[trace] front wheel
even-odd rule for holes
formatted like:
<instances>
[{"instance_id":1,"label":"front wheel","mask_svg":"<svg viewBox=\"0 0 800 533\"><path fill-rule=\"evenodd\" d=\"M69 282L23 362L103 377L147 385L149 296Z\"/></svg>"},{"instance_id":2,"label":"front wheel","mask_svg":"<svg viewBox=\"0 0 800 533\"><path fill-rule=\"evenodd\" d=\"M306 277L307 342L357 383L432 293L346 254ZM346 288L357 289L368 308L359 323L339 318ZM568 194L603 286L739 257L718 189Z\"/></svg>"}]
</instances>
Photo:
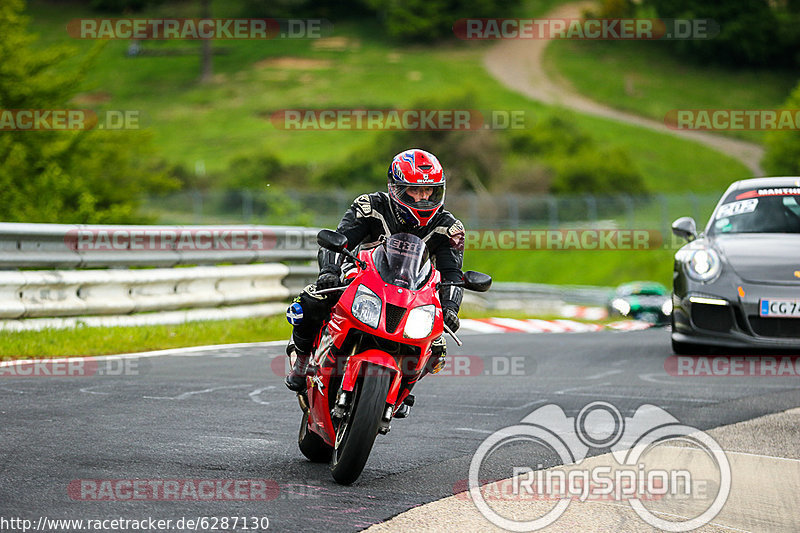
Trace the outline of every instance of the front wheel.
<instances>
[{"instance_id":1,"label":"front wheel","mask_svg":"<svg viewBox=\"0 0 800 533\"><path fill-rule=\"evenodd\" d=\"M306 458L313 462L326 462L331 459L333 448L329 445L318 435L308 429L308 412L306 411L303 416L298 438L298 444L301 451Z\"/></svg>"},{"instance_id":2,"label":"front wheel","mask_svg":"<svg viewBox=\"0 0 800 533\"><path fill-rule=\"evenodd\" d=\"M371 367L369 372L357 382L353 393L353 401L349 412L339 424L336 434L336 441L330 464L332 474L335 481L341 484L349 485L359 477L367 461L376 437L386 404L386 399L391 381L391 375L382 368Z\"/></svg>"}]
</instances>

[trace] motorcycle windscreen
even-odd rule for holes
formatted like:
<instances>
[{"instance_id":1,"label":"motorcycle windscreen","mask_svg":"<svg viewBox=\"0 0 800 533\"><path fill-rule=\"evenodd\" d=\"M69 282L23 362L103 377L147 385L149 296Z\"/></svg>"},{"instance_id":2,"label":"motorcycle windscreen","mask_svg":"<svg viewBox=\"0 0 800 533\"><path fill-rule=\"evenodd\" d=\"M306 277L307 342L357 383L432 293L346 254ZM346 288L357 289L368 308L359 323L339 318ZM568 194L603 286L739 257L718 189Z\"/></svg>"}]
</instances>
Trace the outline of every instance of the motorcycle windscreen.
<instances>
[{"instance_id":1,"label":"motorcycle windscreen","mask_svg":"<svg viewBox=\"0 0 800 533\"><path fill-rule=\"evenodd\" d=\"M384 282L412 290L417 290L426 282L431 269L426 244L418 237L405 233L399 233L389 237L382 246L377 247L372 258L379 273Z\"/></svg>"}]
</instances>

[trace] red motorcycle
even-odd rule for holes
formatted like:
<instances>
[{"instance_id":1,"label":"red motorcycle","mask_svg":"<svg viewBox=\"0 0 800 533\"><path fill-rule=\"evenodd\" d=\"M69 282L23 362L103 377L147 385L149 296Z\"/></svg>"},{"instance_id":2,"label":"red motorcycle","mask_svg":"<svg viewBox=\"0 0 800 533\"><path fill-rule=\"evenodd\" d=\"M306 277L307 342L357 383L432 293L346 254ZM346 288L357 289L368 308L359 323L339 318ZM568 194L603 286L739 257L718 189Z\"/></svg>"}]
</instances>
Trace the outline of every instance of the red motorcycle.
<instances>
[{"instance_id":1,"label":"red motorcycle","mask_svg":"<svg viewBox=\"0 0 800 533\"><path fill-rule=\"evenodd\" d=\"M361 251L357 257L345 247L347 241L344 235L323 229L318 236L318 245L342 254L357 267L347 285L317 292L344 291L319 335L307 374L307 390L297 395L303 414L298 441L301 452L313 462L329 462L333 478L340 484L352 484L360 475L367 461L377 434L389 433L391 420L406 399L412 384L425 374L433 343L446 329L461 344L444 323L438 291L441 286L456 285L484 293L491 285L491 276L468 270L460 282L443 282L428 258L426 245L419 237L405 233L395 234L373 249Z\"/></svg>"}]
</instances>

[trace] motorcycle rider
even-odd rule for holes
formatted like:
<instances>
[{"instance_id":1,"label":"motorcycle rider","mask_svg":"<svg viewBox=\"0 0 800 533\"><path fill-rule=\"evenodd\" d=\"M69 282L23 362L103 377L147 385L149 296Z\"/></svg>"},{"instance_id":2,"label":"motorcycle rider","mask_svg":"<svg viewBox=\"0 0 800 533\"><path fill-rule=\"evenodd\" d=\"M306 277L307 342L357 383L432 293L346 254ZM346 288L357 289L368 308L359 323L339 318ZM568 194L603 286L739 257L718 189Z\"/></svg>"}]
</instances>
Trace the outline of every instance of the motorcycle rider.
<instances>
[{"instance_id":1,"label":"motorcycle rider","mask_svg":"<svg viewBox=\"0 0 800 533\"><path fill-rule=\"evenodd\" d=\"M411 233L421 238L426 244L433 263L445 281L461 281L465 231L462 223L443 208L445 192L445 177L441 164L434 155L420 149L409 149L395 155L388 168L388 193L378 192L359 196L347 210L336 230L347 237L347 250L353 250L360 245L374 245L396 233ZM287 354L296 353L296 359L285 383L291 391L302 392L306 387L306 370L314 342L321 328L342 293L337 291L319 295L316 291L341 285L341 255L323 248L318 253L320 273L316 283L306 287L296 299L287 312L287 317L293 325L292 339L287 347ZM460 327L458 314L464 290L460 287L448 286L440 289L439 295L446 325L454 332ZM432 343L432 356L428 371L434 374L444 367L446 351L445 339L441 336ZM409 395L409 399L402 407L402 417L408 412L407 405L413 404L413 397ZM408 383L409 390L415 383Z\"/></svg>"}]
</instances>

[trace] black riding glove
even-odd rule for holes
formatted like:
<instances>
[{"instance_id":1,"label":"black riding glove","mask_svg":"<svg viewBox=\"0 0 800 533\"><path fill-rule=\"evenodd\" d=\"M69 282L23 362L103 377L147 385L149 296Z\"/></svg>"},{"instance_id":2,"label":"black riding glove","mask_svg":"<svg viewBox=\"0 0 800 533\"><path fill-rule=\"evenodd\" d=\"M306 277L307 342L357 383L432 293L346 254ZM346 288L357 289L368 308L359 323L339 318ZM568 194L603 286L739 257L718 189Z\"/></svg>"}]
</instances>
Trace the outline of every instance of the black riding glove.
<instances>
[{"instance_id":1,"label":"black riding glove","mask_svg":"<svg viewBox=\"0 0 800 533\"><path fill-rule=\"evenodd\" d=\"M339 276L335 274L327 272L322 272L319 276L316 283L316 288L319 290L332 288L338 286L340 282Z\"/></svg>"},{"instance_id":2,"label":"black riding glove","mask_svg":"<svg viewBox=\"0 0 800 533\"><path fill-rule=\"evenodd\" d=\"M454 333L459 329L460 325L460 321L458 315L458 309L451 307L447 307L443 309L444 318L443 316L444 322L450 330Z\"/></svg>"}]
</instances>

